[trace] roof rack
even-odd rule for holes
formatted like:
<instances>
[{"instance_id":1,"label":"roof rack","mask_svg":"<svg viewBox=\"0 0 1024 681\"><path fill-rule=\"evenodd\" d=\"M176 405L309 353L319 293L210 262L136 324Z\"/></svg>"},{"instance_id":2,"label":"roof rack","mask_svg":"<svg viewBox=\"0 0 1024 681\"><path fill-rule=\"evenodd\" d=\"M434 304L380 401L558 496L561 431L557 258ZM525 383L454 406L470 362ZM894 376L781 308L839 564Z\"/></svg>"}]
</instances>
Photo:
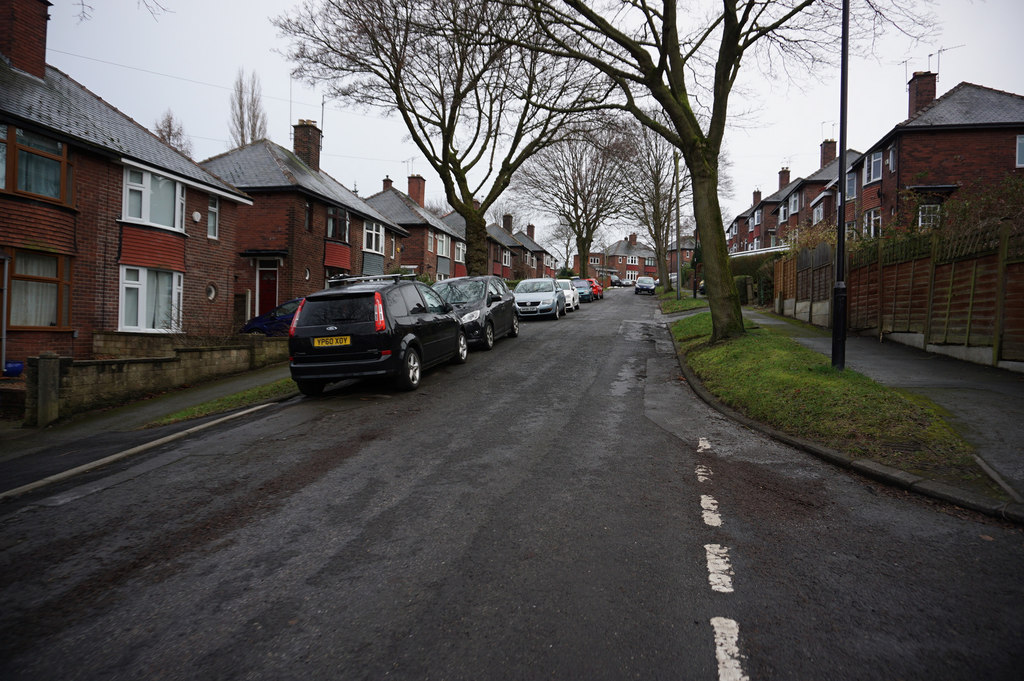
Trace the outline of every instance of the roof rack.
<instances>
[{"instance_id":1,"label":"roof rack","mask_svg":"<svg viewBox=\"0 0 1024 681\"><path fill-rule=\"evenodd\" d=\"M416 275L410 274L388 274L361 276L355 277L343 274L332 277L327 280L328 287L333 288L359 282L387 280L414 279Z\"/></svg>"}]
</instances>

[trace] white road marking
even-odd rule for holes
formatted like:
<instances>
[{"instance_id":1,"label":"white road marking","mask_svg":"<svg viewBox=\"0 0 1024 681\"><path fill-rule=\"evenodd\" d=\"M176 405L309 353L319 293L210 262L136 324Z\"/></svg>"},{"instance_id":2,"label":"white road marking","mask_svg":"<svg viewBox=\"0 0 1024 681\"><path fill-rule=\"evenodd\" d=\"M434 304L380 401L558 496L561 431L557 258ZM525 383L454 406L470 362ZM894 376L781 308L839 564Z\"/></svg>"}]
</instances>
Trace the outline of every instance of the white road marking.
<instances>
[{"instance_id":1,"label":"white road marking","mask_svg":"<svg viewBox=\"0 0 1024 681\"><path fill-rule=\"evenodd\" d=\"M706 451L711 449L711 446L709 442L706 438L699 438L697 450L698 453Z\"/></svg>"},{"instance_id":2,"label":"white road marking","mask_svg":"<svg viewBox=\"0 0 1024 681\"><path fill-rule=\"evenodd\" d=\"M727 618L715 617L710 620L715 633L716 656L718 663L718 677L720 681L749 681L749 677L743 672L738 642L738 624L733 620Z\"/></svg>"},{"instance_id":3,"label":"white road marking","mask_svg":"<svg viewBox=\"0 0 1024 681\"><path fill-rule=\"evenodd\" d=\"M712 471L709 467L702 465L698 465L695 470L698 481L702 483L710 481L713 475Z\"/></svg>"},{"instance_id":4,"label":"white road marking","mask_svg":"<svg viewBox=\"0 0 1024 681\"><path fill-rule=\"evenodd\" d=\"M709 574L709 583L713 591L724 593L732 593L733 589L731 577L733 573L728 556L728 548L717 544L705 544L707 563Z\"/></svg>"},{"instance_id":5,"label":"white road marking","mask_svg":"<svg viewBox=\"0 0 1024 681\"><path fill-rule=\"evenodd\" d=\"M701 495L701 502L703 521L709 526L716 527L720 527L722 523L722 519L718 511L718 503L711 495Z\"/></svg>"}]
</instances>

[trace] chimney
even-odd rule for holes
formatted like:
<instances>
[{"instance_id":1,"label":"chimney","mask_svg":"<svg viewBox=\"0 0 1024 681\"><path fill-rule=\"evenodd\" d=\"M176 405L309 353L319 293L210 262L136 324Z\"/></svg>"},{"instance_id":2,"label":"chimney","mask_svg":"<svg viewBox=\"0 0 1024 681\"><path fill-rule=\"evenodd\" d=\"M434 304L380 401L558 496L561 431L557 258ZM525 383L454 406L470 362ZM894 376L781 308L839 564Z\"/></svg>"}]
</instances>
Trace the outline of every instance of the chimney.
<instances>
[{"instance_id":1,"label":"chimney","mask_svg":"<svg viewBox=\"0 0 1024 681\"><path fill-rule=\"evenodd\" d=\"M536 239L535 238L535 226L532 224L528 224L527 229L527 236L532 240Z\"/></svg>"},{"instance_id":2,"label":"chimney","mask_svg":"<svg viewBox=\"0 0 1024 681\"><path fill-rule=\"evenodd\" d=\"M760 189L754 190L753 195L753 201L752 206L756 207L761 201L762 195Z\"/></svg>"},{"instance_id":3,"label":"chimney","mask_svg":"<svg viewBox=\"0 0 1024 681\"><path fill-rule=\"evenodd\" d=\"M820 168L823 168L837 158L837 144L835 140L828 139L821 142L820 161Z\"/></svg>"},{"instance_id":4,"label":"chimney","mask_svg":"<svg viewBox=\"0 0 1024 681\"><path fill-rule=\"evenodd\" d=\"M936 90L936 82L937 74L930 72L914 72L913 76L908 85L909 93L909 110L908 117L912 117L922 109L935 100Z\"/></svg>"},{"instance_id":5,"label":"chimney","mask_svg":"<svg viewBox=\"0 0 1024 681\"><path fill-rule=\"evenodd\" d=\"M46 0L10 0L0 12L0 53L8 58L11 66L41 79L45 78L45 55L47 36L48 8L52 4Z\"/></svg>"},{"instance_id":6,"label":"chimney","mask_svg":"<svg viewBox=\"0 0 1024 681\"><path fill-rule=\"evenodd\" d=\"M319 163L321 144L321 131L316 125L316 121L300 119L294 127L294 152L311 170L320 171Z\"/></svg>"},{"instance_id":7,"label":"chimney","mask_svg":"<svg viewBox=\"0 0 1024 681\"><path fill-rule=\"evenodd\" d=\"M410 175L408 179L408 194L421 208L425 206L425 178L419 175Z\"/></svg>"},{"instance_id":8,"label":"chimney","mask_svg":"<svg viewBox=\"0 0 1024 681\"><path fill-rule=\"evenodd\" d=\"M505 231L511 234L513 226L513 216L507 213L503 215L502 221L502 225Z\"/></svg>"},{"instance_id":9,"label":"chimney","mask_svg":"<svg viewBox=\"0 0 1024 681\"><path fill-rule=\"evenodd\" d=\"M790 182L790 171L788 167L782 167L779 172L779 188L780 190L786 187Z\"/></svg>"},{"instance_id":10,"label":"chimney","mask_svg":"<svg viewBox=\"0 0 1024 681\"><path fill-rule=\"evenodd\" d=\"M637 243L637 234L635 233L630 233L628 241L629 241L629 245L635 247Z\"/></svg>"},{"instance_id":11,"label":"chimney","mask_svg":"<svg viewBox=\"0 0 1024 681\"><path fill-rule=\"evenodd\" d=\"M392 189L393 183L389 176L386 176L383 181L383 191L388 191Z\"/></svg>"}]
</instances>

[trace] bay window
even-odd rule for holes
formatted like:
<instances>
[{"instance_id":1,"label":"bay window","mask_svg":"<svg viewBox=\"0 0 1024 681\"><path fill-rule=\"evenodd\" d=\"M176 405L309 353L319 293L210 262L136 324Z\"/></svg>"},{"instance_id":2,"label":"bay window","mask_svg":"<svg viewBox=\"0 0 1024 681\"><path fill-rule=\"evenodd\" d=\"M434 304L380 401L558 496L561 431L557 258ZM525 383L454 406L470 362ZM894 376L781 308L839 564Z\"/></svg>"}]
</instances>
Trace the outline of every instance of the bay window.
<instances>
[{"instance_id":1,"label":"bay window","mask_svg":"<svg viewBox=\"0 0 1024 681\"><path fill-rule=\"evenodd\" d=\"M27 251L15 251L10 278L9 320L12 327L36 327L57 328L70 326L71 257Z\"/></svg>"},{"instance_id":2,"label":"bay window","mask_svg":"<svg viewBox=\"0 0 1024 681\"><path fill-rule=\"evenodd\" d=\"M182 306L183 274L175 272L139 267L121 266L120 300L120 318L119 331L180 331Z\"/></svg>"},{"instance_id":3,"label":"bay window","mask_svg":"<svg viewBox=\"0 0 1024 681\"><path fill-rule=\"evenodd\" d=\"M55 139L7 124L0 124L0 191L23 193L71 205L72 201L72 166L69 160L69 150L67 145Z\"/></svg>"},{"instance_id":4,"label":"bay window","mask_svg":"<svg viewBox=\"0 0 1024 681\"><path fill-rule=\"evenodd\" d=\"M125 167L123 219L127 221L157 226L184 232L185 194L185 185L156 173L132 167Z\"/></svg>"}]
</instances>

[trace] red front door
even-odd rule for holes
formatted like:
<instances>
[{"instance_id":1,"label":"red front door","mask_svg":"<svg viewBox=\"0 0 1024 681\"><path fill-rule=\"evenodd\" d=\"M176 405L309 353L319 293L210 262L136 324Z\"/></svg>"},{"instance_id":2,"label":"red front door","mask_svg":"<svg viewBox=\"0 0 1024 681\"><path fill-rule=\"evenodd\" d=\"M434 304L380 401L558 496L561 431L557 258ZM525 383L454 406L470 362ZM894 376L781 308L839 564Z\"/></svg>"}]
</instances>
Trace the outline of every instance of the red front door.
<instances>
[{"instance_id":1,"label":"red front door","mask_svg":"<svg viewBox=\"0 0 1024 681\"><path fill-rule=\"evenodd\" d=\"M270 311L277 306L277 270L263 269L259 270L258 285L258 308L255 314L260 315Z\"/></svg>"}]
</instances>

